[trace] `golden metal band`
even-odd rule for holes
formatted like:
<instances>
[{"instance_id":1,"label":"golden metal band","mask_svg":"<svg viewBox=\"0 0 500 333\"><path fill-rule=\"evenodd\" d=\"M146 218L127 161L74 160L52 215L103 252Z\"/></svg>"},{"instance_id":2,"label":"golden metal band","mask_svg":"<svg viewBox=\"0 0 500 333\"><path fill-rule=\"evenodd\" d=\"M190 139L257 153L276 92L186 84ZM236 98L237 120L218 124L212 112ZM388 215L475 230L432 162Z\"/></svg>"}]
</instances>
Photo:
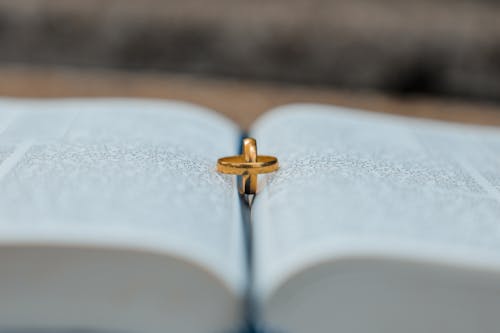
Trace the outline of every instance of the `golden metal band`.
<instances>
[{"instance_id":1,"label":"golden metal band","mask_svg":"<svg viewBox=\"0 0 500 333\"><path fill-rule=\"evenodd\" d=\"M243 141L243 150L242 155L226 157L220 158L217 162L217 171L226 174L241 175L241 180L239 186L239 190L241 194L257 194L257 174L269 173L275 171L279 168L279 164L277 158L272 156L258 156L257 151L256 140L252 138L245 138Z\"/></svg>"},{"instance_id":2,"label":"golden metal band","mask_svg":"<svg viewBox=\"0 0 500 333\"><path fill-rule=\"evenodd\" d=\"M258 156L256 162L248 162L242 161L241 156L233 156L229 157L224 157L219 159L217 163L217 171L221 173L237 175L252 174L268 173L276 171L279 167L277 158L272 156Z\"/></svg>"}]
</instances>

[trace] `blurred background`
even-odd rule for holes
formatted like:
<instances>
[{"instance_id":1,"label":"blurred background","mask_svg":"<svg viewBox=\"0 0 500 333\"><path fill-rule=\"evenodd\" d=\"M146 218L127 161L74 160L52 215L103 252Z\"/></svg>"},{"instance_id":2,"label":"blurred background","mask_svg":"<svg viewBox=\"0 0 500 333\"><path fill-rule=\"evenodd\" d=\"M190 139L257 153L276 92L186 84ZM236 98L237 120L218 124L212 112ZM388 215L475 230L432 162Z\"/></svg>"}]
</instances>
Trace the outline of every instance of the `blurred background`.
<instances>
[{"instance_id":1,"label":"blurred background","mask_svg":"<svg viewBox=\"0 0 500 333\"><path fill-rule=\"evenodd\" d=\"M328 103L379 111L486 124L500 124L500 1L491 0L160 0L0 0L0 95L30 97L99 96L155 97L187 100L213 108L232 118L245 128L261 113L274 106L297 101Z\"/></svg>"}]
</instances>

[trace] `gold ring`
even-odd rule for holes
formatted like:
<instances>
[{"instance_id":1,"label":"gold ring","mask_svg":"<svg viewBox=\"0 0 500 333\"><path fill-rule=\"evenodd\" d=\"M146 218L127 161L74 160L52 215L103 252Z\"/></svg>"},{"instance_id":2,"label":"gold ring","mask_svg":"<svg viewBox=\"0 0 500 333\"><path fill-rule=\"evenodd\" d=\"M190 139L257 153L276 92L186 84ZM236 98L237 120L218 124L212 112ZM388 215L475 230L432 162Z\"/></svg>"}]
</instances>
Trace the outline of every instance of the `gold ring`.
<instances>
[{"instance_id":1,"label":"gold ring","mask_svg":"<svg viewBox=\"0 0 500 333\"><path fill-rule=\"evenodd\" d=\"M256 140L252 138L245 138L243 141L243 151L242 155L236 156L224 157L217 160L217 171L224 174L238 175L242 176L240 181L239 190L241 194L257 194L257 174L270 173L276 171L279 167L278 159L273 156L258 156L257 151Z\"/></svg>"}]
</instances>

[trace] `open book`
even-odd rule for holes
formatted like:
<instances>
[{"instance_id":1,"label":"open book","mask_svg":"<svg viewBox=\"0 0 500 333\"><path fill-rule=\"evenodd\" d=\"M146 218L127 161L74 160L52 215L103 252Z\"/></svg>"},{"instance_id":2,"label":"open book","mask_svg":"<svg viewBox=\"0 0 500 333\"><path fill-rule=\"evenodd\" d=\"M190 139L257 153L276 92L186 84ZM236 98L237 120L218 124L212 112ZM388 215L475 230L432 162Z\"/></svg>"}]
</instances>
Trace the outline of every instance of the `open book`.
<instances>
[{"instance_id":1,"label":"open book","mask_svg":"<svg viewBox=\"0 0 500 333\"><path fill-rule=\"evenodd\" d=\"M4 99L0 101L0 329L61 331L77 329L110 332L236 332L250 319L253 326L273 332L454 332L497 332L500 324L500 130L492 128L441 123L317 105L288 105L269 112L255 123L249 134L257 139L259 153L278 156L281 167L277 173L259 177L259 191L250 211L239 198L235 177L215 173L216 158L237 154L242 134L235 124L208 110L184 103L120 99L65 100L53 101Z\"/></svg>"}]
</instances>

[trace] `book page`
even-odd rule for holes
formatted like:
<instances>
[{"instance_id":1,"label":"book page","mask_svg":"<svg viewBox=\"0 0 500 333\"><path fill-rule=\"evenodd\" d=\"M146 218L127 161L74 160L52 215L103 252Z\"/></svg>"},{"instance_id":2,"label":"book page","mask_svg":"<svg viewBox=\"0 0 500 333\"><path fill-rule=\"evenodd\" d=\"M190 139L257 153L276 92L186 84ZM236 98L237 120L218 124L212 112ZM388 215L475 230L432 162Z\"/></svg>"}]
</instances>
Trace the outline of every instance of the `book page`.
<instances>
[{"instance_id":1,"label":"book page","mask_svg":"<svg viewBox=\"0 0 500 333\"><path fill-rule=\"evenodd\" d=\"M279 158L281 168L278 172L263 178L262 189L253 206L257 292L264 299L281 282L292 274L324 260L330 260L337 256L389 256L422 258L438 262L478 265L484 264L500 266L500 130L496 128L447 124L317 105L296 105L283 107L266 115L256 123L251 133L257 139L260 154L272 154Z\"/></svg>"},{"instance_id":2,"label":"book page","mask_svg":"<svg viewBox=\"0 0 500 333\"><path fill-rule=\"evenodd\" d=\"M111 99L26 100L2 99L0 103L0 244L12 243L63 244L127 247L163 252L196 262L219 277L235 290L241 289L244 283L244 261L238 197L232 177L223 177L215 172L216 157L236 153L240 135L237 127L229 121L208 110L190 104L149 100Z\"/></svg>"}]
</instances>

